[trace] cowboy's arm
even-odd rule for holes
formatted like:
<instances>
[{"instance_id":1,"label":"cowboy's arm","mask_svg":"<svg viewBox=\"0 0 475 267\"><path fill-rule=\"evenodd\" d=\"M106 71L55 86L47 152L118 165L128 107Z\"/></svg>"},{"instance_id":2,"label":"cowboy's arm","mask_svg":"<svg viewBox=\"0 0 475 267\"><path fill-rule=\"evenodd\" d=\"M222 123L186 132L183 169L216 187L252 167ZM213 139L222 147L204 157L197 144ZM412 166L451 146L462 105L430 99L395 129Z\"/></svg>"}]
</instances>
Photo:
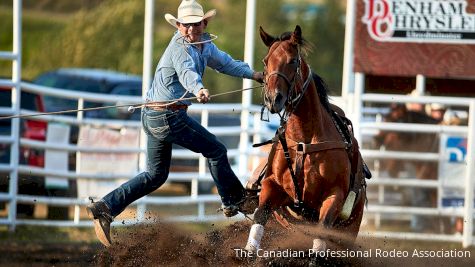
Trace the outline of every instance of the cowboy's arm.
<instances>
[{"instance_id":1,"label":"cowboy's arm","mask_svg":"<svg viewBox=\"0 0 475 267\"><path fill-rule=\"evenodd\" d=\"M195 62L193 61L192 57L187 54L184 48L180 49L175 49L173 52L173 58L172 56L173 65L179 81L184 88L195 95L198 96L199 91L204 88L203 82L201 77L196 70Z\"/></svg>"},{"instance_id":2,"label":"cowboy's arm","mask_svg":"<svg viewBox=\"0 0 475 267\"><path fill-rule=\"evenodd\" d=\"M173 58L173 62L176 73L180 82L186 90L193 93L197 98L198 102L203 103L203 104L209 102L209 91L204 88L201 77L196 71L195 64L193 60L188 54L183 52L184 50L183 48L182 51L178 51Z\"/></svg>"},{"instance_id":3,"label":"cowboy's arm","mask_svg":"<svg viewBox=\"0 0 475 267\"><path fill-rule=\"evenodd\" d=\"M230 55L220 50L212 43L210 50L211 50L211 55L208 61L208 66L222 73L232 76L243 78L252 79L262 83L262 72L256 72L251 69L248 64L242 61L233 59Z\"/></svg>"}]
</instances>

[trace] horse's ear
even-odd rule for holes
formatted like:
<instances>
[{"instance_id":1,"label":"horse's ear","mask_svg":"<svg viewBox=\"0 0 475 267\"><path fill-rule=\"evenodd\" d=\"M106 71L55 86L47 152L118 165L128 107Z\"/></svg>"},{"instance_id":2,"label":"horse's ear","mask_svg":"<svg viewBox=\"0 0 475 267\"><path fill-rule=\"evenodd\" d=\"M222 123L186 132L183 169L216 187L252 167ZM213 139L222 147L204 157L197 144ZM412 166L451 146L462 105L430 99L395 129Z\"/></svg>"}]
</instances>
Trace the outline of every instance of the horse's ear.
<instances>
[{"instance_id":1,"label":"horse's ear","mask_svg":"<svg viewBox=\"0 0 475 267\"><path fill-rule=\"evenodd\" d=\"M297 25L293 33L292 32L291 41L294 45L301 45L303 43L302 38L302 34L301 27L298 25Z\"/></svg>"},{"instance_id":2,"label":"horse's ear","mask_svg":"<svg viewBox=\"0 0 475 267\"><path fill-rule=\"evenodd\" d=\"M264 30L260 25L260 35L262 40L267 47L269 47L275 42L276 38L275 38L264 31Z\"/></svg>"}]
</instances>

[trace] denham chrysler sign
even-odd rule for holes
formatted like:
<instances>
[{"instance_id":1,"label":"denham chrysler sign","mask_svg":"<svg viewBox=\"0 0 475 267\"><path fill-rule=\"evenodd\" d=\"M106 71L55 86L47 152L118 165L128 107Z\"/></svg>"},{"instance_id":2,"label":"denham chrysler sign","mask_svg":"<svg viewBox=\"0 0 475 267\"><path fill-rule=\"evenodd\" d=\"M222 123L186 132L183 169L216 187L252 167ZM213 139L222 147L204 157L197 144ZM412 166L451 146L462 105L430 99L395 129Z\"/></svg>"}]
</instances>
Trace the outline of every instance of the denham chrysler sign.
<instances>
[{"instance_id":1,"label":"denham chrysler sign","mask_svg":"<svg viewBox=\"0 0 475 267\"><path fill-rule=\"evenodd\" d=\"M374 39L378 41L403 42L457 43L475 43L475 14L469 14L466 12L467 6L467 0L363 0L365 5L365 12L361 22L367 25L368 34Z\"/></svg>"},{"instance_id":2,"label":"denham chrysler sign","mask_svg":"<svg viewBox=\"0 0 475 267\"><path fill-rule=\"evenodd\" d=\"M419 74L435 78L475 78L475 0L356 0L356 11L354 53L354 71L372 75L393 76L414 76Z\"/></svg>"}]
</instances>

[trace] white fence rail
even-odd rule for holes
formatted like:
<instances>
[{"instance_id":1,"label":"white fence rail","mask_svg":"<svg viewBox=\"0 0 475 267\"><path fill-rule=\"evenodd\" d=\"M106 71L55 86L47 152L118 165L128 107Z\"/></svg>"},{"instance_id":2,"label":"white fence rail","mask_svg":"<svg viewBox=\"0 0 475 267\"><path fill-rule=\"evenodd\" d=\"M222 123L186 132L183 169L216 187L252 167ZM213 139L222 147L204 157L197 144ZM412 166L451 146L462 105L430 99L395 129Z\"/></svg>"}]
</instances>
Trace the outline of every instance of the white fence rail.
<instances>
[{"instance_id":1,"label":"white fence rail","mask_svg":"<svg viewBox=\"0 0 475 267\"><path fill-rule=\"evenodd\" d=\"M191 184L191 194L187 196L147 196L135 202L138 207L136 218L141 221L145 217L146 207L161 205L186 205L195 204L196 208L191 213L177 216L170 216L168 220L179 220L204 221L224 219L223 215L205 213L205 204L213 203L216 207L220 200L217 194L198 194L199 184L205 182L212 182L211 176L204 165L204 159L201 155L188 150L180 149L173 149L173 159L196 160L200 162L195 170L191 172L170 172L167 182L187 182ZM269 138L274 132L265 126L260 119L260 107L254 106L247 108L251 114L251 125L244 128L239 122L240 114L243 109L241 104L209 104L205 105L191 105L188 114L198 114L201 118L201 123L219 138L230 136L237 140L243 132L251 142L260 142L263 137ZM74 217L69 221L55 222L42 220L34 220L18 219L16 213L10 212L7 218L0 218L0 224L6 224L12 227L25 224L32 225L36 224L45 225L51 222L51 225L76 226L91 225L89 221L81 215L80 207L87 204L88 200L72 197L54 197L22 195L15 192L0 193L0 201L8 202L10 208L12 203L31 204L40 204L60 206L75 206ZM141 171L139 161L136 166L127 173L98 173L88 174L82 173L77 170L60 170L23 164L0 164L0 172L8 173L15 172L21 177L38 176L53 176L60 179L80 180L113 181L118 179L131 178ZM115 96L81 92L81 93L35 85L28 83L22 83L21 90L43 96L53 96L77 101L79 109L84 102L95 102L107 105L115 103L139 103L143 100L139 97ZM62 151L71 154L90 153L113 154L121 153L132 154L145 154L144 150L137 147L130 148L112 147L103 148L83 146L76 144L59 144L52 142L19 138L19 147L43 151ZM56 115L50 115L34 116L22 119L42 121L49 123L59 123L71 126L82 127L91 126L106 129L120 129L124 128L141 129L141 121L130 121L95 119L85 118L78 112L76 116ZM256 163L256 159L265 155L261 150L248 147L245 151L237 147L228 147L228 158L236 163L233 168L238 169L241 163L248 171L244 177L240 177L242 183L246 181ZM233 117L237 124L233 126L207 126L217 114L225 114ZM0 138L0 142L7 145L14 142L13 136ZM38 111L22 110L16 114L29 115L38 115ZM126 223L136 222L137 219L125 220ZM13 111L6 115L16 115Z\"/></svg>"},{"instance_id":2,"label":"white fence rail","mask_svg":"<svg viewBox=\"0 0 475 267\"><path fill-rule=\"evenodd\" d=\"M460 208L426 207L415 207L400 205L388 200L392 188L430 188L440 190L441 180L420 180L413 176L398 179L379 173L377 169L373 169L375 177L369 181L370 202L364 219L368 221L374 220L377 229L371 235L384 235L391 238L451 241L459 241L467 245L473 244L473 237L469 233L473 221L468 219L473 213L473 207ZM203 163L203 159L200 155L186 150L174 149L173 153L174 159L187 159L200 161L198 169L194 172L170 172L168 182L188 182L192 185L191 194L182 196L148 196L136 201L136 217L123 219L125 224L133 223L144 220L146 212L155 206L172 205L180 205L193 206L191 213L167 216L167 219L177 221L211 221L223 219L222 215L210 213L208 206L217 206L220 198L216 195L199 194L198 189L199 183L212 181ZM439 133L466 134L471 141L473 131L464 126L388 123L373 121L367 116L377 116L378 110L388 112L385 108L373 109L368 103L409 102L405 97L370 94L361 97L366 105L361 108L362 113L368 111L369 115L360 114L360 121L354 119L355 128L359 130L363 140L367 140L380 130L425 133ZM58 221L31 219L18 219L15 214L0 219L0 223L12 226L25 225L88 226L92 225L80 211L82 206L87 205L87 200L74 197L61 197L33 196L9 192L0 194L0 202L51 205L69 207L74 207L74 215L70 220ZM381 226L384 220L409 220L414 216L427 216L465 218L465 235L457 236L452 234L401 232L388 232ZM81 173L76 170L63 171L20 164L0 164L0 172L7 173L15 172L21 177L34 175L39 176L53 176L62 179L111 181L132 177L141 170L138 163L136 168L126 173L99 173L89 174ZM86 101L102 103L141 103L141 98L70 92L26 83L22 83L21 90L42 95L49 95L76 100L79 106ZM20 137L19 146L43 151L50 150L72 153L113 153L144 154L143 150L137 147L131 148L94 148L72 144L59 144L28 139ZM47 115L27 118L52 123L60 123L78 127L87 126L116 129L127 128L141 129L140 122L84 118L78 114L76 117L60 115ZM439 153L431 153L377 150L369 148L362 142L362 153L367 162L372 162L387 159L398 159L437 162L441 160ZM234 114L238 117L242 109L241 104L209 104L205 105L191 105L190 114L200 114L202 122L206 124L212 114ZM251 106L253 122L245 133L254 142L259 142L263 136L268 137L274 134L260 122L260 107ZM410 101L418 101L422 103L432 103L436 100L444 104L462 106L473 112L473 99L452 99L433 97L422 97L415 100L411 97ZM243 152L237 146L228 150L229 159L236 161L242 156L258 158L266 155L256 149L249 148ZM219 137L232 136L238 138L243 132L243 127L237 125L225 127L207 127ZM248 171L246 177L241 177L244 183L255 165L255 160L246 160L245 167ZM13 136L0 138L0 143L9 144L14 143ZM30 110L20 110L20 114L34 115L38 113ZM470 152L467 156L467 165L473 161ZM472 146L473 142L469 142L469 152ZM341 103L344 99L336 98ZM472 118L469 126L473 127ZM468 198L470 193L467 189Z\"/></svg>"},{"instance_id":3,"label":"white fence rail","mask_svg":"<svg viewBox=\"0 0 475 267\"><path fill-rule=\"evenodd\" d=\"M404 132L422 134L432 133L449 135L466 136L468 140L467 153L465 160L467 168L463 186L458 189L464 191L465 207L443 207L440 202L440 197L443 188L442 177L437 180L423 180L408 171L409 175L405 178L390 177L387 173L381 173L378 168L378 163L383 160L390 159L406 160L422 162L431 162L440 164L446 159L438 152L391 151L378 148L372 148L369 143L362 142L362 154L367 162L375 163L373 170L374 178L368 181L369 203L364 219L369 222L373 221L377 230L365 234L390 238L424 240L428 241L433 240L453 242L461 242L465 246L474 245L473 226L474 211L473 207L474 193L474 187L473 182L475 178L473 151L475 116L475 99L467 98L424 96L417 97L404 95L372 94L360 93L355 99L355 111L353 120L360 140L372 140L373 136L380 131ZM374 105L379 106L390 103L420 103L424 104L439 103L449 107L453 106L459 109L466 109L469 114L468 125L462 126L436 125L409 123L392 123L375 120L363 120L365 110L371 110ZM396 230L392 232L385 229L384 224L395 223L402 220L409 221L421 216L434 219L443 217L455 219L462 218L464 222L463 235L453 234L449 228L448 233L432 232L426 228L425 232L404 231ZM431 188L437 191L439 198L437 205L433 207L414 207L398 199L397 195L407 189L416 190L419 188ZM388 108L379 108L379 110L387 112ZM390 200L390 195L396 195L395 199ZM399 166L403 171L405 166ZM416 196L410 194L411 198Z\"/></svg>"}]
</instances>

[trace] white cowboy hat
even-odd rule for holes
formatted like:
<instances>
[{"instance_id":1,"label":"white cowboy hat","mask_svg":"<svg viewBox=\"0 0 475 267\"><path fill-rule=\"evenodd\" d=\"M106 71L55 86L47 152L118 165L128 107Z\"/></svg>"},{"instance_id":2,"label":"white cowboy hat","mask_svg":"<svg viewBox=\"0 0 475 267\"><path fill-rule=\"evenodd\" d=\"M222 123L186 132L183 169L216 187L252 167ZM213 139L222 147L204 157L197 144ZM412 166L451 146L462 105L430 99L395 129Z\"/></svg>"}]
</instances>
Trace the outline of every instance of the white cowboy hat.
<instances>
[{"instance_id":1,"label":"white cowboy hat","mask_svg":"<svg viewBox=\"0 0 475 267\"><path fill-rule=\"evenodd\" d=\"M177 27L176 23L183 23L183 24L199 22L206 19L207 20L211 19L216 13L215 9L210 10L205 14L202 7L199 3L194 0L183 0L178 8L178 13L177 18L170 14L165 14L165 18L172 26Z\"/></svg>"}]
</instances>

